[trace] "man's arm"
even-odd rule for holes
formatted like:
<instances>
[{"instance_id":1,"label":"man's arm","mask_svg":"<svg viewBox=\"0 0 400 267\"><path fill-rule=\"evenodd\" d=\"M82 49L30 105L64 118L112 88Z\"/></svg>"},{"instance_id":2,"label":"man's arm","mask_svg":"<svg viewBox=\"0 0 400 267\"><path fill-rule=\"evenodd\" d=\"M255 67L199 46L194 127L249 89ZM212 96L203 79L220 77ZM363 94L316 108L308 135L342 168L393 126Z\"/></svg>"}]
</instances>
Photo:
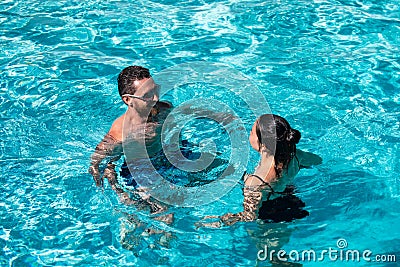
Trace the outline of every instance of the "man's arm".
<instances>
[{"instance_id":1,"label":"man's arm","mask_svg":"<svg viewBox=\"0 0 400 267\"><path fill-rule=\"evenodd\" d=\"M296 155L298 159L300 167L303 168L310 168L311 166L318 165L322 163L322 158L319 156L310 152L306 152L299 149L296 149Z\"/></svg>"},{"instance_id":2,"label":"man's arm","mask_svg":"<svg viewBox=\"0 0 400 267\"><path fill-rule=\"evenodd\" d=\"M102 141L96 146L95 151L92 155L91 158L91 163L89 169L89 173L92 175L96 185L100 187L103 186L103 180L101 176L100 175L99 166L103 159L114 154L116 146L117 147L121 143L117 141L113 136L108 133L109 134L106 134Z\"/></svg>"},{"instance_id":3,"label":"man's arm","mask_svg":"<svg viewBox=\"0 0 400 267\"><path fill-rule=\"evenodd\" d=\"M103 178L101 178L99 168L100 163L108 156L115 155L119 158L122 154L122 145L121 147L122 139L122 127L124 119L124 114L114 121L108 133L104 137L102 141L97 145L94 152L91 157L91 163L88 171L92 175L95 182L97 186L103 186ZM119 149L115 148L119 147Z\"/></svg>"}]
</instances>

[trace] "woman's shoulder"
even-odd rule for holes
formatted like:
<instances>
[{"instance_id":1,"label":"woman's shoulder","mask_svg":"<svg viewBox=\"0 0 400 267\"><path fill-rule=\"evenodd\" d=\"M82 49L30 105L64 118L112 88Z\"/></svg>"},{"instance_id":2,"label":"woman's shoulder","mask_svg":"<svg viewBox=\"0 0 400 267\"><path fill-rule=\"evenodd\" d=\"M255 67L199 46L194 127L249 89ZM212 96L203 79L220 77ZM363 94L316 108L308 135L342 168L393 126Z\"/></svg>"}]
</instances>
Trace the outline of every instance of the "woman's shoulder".
<instances>
[{"instance_id":1,"label":"woman's shoulder","mask_svg":"<svg viewBox=\"0 0 400 267\"><path fill-rule=\"evenodd\" d=\"M244 187L245 191L262 191L266 189L272 189L272 188L269 182L264 181L261 177L255 174L247 174L247 172L244 176Z\"/></svg>"}]
</instances>

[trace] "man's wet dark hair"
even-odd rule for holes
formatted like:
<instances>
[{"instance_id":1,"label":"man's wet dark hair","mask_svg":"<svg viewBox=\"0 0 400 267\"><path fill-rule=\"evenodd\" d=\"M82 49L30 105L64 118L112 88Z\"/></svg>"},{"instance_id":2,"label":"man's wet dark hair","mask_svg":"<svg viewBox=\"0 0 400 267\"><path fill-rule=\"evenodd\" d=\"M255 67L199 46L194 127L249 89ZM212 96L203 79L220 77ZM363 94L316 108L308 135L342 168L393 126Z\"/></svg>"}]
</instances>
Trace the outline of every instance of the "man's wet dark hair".
<instances>
[{"instance_id":1,"label":"man's wet dark hair","mask_svg":"<svg viewBox=\"0 0 400 267\"><path fill-rule=\"evenodd\" d=\"M130 66L128 67L127 67L121 71L118 77L118 87L119 95L121 96L125 94L132 94L132 95L136 92L137 88L135 87L134 82L135 81L141 80L147 78L151 78L150 74L149 69L139 66Z\"/></svg>"},{"instance_id":2,"label":"man's wet dark hair","mask_svg":"<svg viewBox=\"0 0 400 267\"><path fill-rule=\"evenodd\" d=\"M268 152L274 155L275 165L275 171L279 178L282 174L283 170L286 170L290 161L295 157L296 153L296 145L299 141L301 137L300 131L293 129L285 119L277 115L269 114L264 114L257 119L256 130L256 134L260 145L264 145ZM281 163L281 167L279 166Z\"/></svg>"}]
</instances>

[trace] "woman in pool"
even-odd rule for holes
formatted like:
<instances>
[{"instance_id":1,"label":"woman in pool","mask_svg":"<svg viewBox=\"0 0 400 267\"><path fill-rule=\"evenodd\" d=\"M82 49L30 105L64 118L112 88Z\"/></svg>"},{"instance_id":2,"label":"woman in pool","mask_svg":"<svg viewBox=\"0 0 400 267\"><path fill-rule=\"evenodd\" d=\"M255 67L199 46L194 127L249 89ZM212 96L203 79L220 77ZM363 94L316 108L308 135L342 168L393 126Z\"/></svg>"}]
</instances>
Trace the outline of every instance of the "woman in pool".
<instances>
[{"instance_id":1,"label":"woman in pool","mask_svg":"<svg viewBox=\"0 0 400 267\"><path fill-rule=\"evenodd\" d=\"M244 174L244 203L243 201L244 211L237 213L228 213L218 217L220 221L209 223L200 223L204 226L219 227L222 225L231 225L240 221L253 221L257 219L267 219L265 214L260 213L260 207L264 199L270 200L271 196L276 195L286 195L292 193L293 190L286 189L282 192L277 192L275 185L275 190L270 184L280 184L282 179L287 178L294 177L301 167L305 167L321 163L321 158L311 153L301 151L296 149L296 144L300 141L301 135L299 131L290 127L289 123L283 118L277 115L268 114L264 114L257 119L253 126L249 137L249 141L253 149L257 150L260 154L260 161L253 174ZM205 218L217 218L214 216L209 216ZM262 207L263 211L267 211L266 207ZM292 201L296 202L296 200L288 199ZM298 198L297 204L299 201L303 204Z\"/></svg>"}]
</instances>

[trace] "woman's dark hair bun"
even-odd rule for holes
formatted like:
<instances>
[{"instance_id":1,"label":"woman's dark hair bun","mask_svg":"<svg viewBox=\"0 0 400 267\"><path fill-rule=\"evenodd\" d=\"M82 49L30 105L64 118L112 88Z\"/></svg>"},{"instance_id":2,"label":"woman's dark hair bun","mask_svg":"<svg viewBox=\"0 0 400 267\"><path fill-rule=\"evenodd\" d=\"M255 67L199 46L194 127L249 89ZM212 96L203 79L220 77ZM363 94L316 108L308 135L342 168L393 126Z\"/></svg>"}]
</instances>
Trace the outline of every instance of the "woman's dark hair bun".
<instances>
[{"instance_id":1,"label":"woman's dark hair bun","mask_svg":"<svg viewBox=\"0 0 400 267\"><path fill-rule=\"evenodd\" d=\"M299 131L295 129L290 129L288 132L286 140L291 143L297 144L297 142L298 144L301 137L301 135Z\"/></svg>"}]
</instances>

